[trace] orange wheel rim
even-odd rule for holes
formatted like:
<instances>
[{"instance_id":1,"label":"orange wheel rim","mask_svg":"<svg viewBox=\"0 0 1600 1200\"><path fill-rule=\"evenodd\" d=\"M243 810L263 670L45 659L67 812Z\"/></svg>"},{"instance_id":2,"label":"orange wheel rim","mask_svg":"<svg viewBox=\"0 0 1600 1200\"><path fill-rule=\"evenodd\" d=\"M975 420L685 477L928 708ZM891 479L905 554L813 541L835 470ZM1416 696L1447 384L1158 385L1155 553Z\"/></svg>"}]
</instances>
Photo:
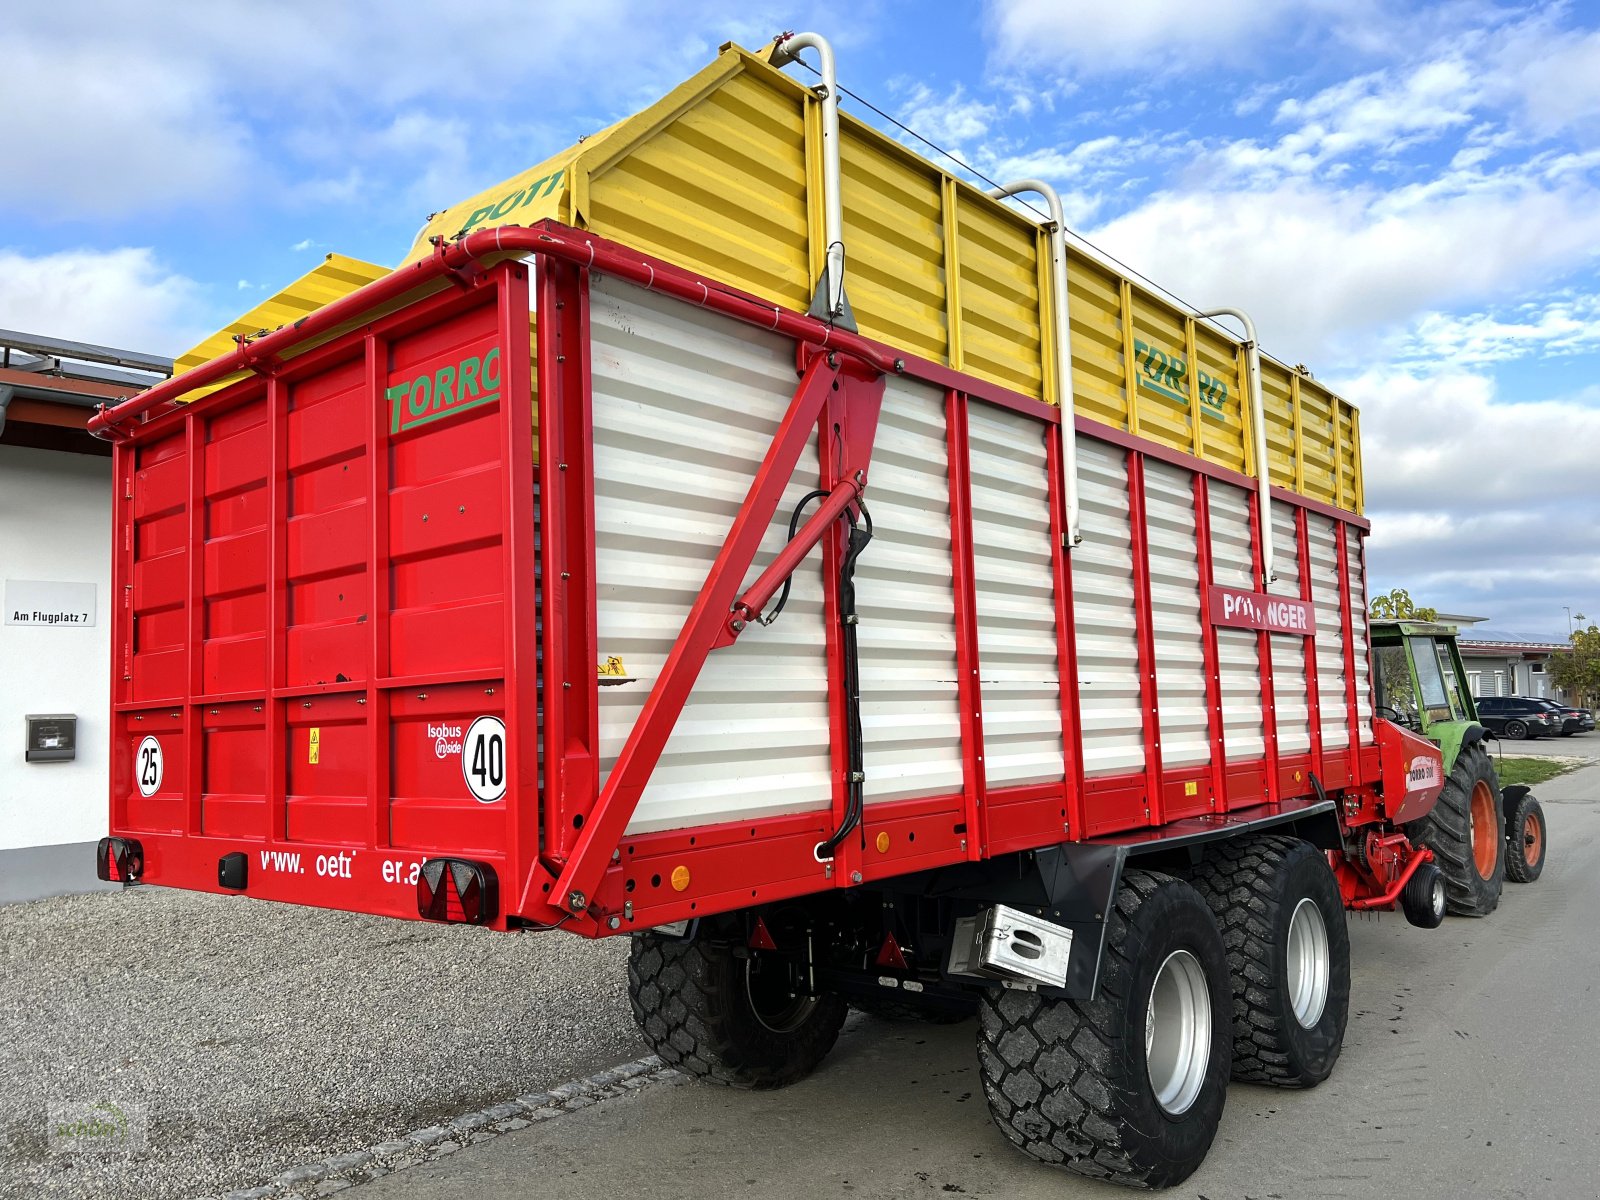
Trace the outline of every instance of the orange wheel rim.
<instances>
[{"instance_id":1,"label":"orange wheel rim","mask_svg":"<svg viewBox=\"0 0 1600 1200\"><path fill-rule=\"evenodd\" d=\"M1493 790L1486 781L1480 780L1474 786L1470 808L1472 848L1476 870L1480 877L1486 880L1493 878L1498 859L1498 849L1495 825L1495 799Z\"/></svg>"},{"instance_id":2,"label":"orange wheel rim","mask_svg":"<svg viewBox=\"0 0 1600 1200\"><path fill-rule=\"evenodd\" d=\"M1533 867L1538 864L1542 856L1543 839L1541 826L1536 814L1530 813L1525 816L1522 830L1523 858L1527 866Z\"/></svg>"}]
</instances>

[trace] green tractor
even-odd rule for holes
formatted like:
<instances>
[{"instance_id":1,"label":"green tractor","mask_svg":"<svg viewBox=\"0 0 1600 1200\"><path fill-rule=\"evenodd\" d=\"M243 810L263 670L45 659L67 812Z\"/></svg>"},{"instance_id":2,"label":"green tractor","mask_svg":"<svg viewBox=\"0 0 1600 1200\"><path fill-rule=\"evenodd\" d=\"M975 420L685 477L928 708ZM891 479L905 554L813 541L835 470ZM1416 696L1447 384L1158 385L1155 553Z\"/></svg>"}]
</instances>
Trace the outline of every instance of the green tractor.
<instances>
[{"instance_id":1,"label":"green tractor","mask_svg":"<svg viewBox=\"0 0 1600 1200\"><path fill-rule=\"evenodd\" d=\"M1525 785L1502 788L1485 741L1496 736L1478 721L1456 644L1456 627L1447 624L1406 619L1370 622L1377 715L1420 734L1441 747L1447 781L1437 804L1428 814L1406 827L1412 841L1432 848L1444 876L1448 911L1462 916L1486 916L1498 906L1504 879L1532 883L1542 871L1547 843L1543 808Z\"/></svg>"}]
</instances>

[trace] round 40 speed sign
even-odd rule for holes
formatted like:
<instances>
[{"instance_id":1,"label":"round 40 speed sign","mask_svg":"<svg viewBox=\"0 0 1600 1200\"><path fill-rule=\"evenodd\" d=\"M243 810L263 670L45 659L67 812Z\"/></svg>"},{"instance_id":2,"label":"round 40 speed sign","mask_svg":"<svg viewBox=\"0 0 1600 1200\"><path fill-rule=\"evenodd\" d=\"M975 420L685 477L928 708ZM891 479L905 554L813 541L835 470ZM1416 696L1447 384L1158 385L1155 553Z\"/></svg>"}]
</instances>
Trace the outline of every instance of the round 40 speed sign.
<instances>
[{"instance_id":1,"label":"round 40 speed sign","mask_svg":"<svg viewBox=\"0 0 1600 1200\"><path fill-rule=\"evenodd\" d=\"M506 729L502 720L493 716L480 716L470 724L462 744L461 763L466 785L476 799L484 803L492 803L503 799L507 783L507 762Z\"/></svg>"}]
</instances>

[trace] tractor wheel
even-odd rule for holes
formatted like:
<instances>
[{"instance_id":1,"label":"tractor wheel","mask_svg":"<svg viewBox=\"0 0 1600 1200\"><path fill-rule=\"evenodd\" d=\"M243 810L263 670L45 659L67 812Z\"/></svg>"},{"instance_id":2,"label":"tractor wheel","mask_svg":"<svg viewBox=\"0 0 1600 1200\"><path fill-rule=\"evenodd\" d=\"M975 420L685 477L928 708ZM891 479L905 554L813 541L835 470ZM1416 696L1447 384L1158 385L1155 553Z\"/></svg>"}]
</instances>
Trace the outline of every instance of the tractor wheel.
<instances>
[{"instance_id":1,"label":"tractor wheel","mask_svg":"<svg viewBox=\"0 0 1600 1200\"><path fill-rule=\"evenodd\" d=\"M1514 882L1529 883L1536 881L1541 875L1546 855L1547 841L1545 818L1539 801L1530 794L1522 797L1507 822L1506 878Z\"/></svg>"},{"instance_id":2,"label":"tractor wheel","mask_svg":"<svg viewBox=\"0 0 1600 1200\"><path fill-rule=\"evenodd\" d=\"M977 1010L977 997L964 998L960 1001L939 1000L931 1001L914 998L914 994L885 990L882 996L852 996L849 1003L855 1010L875 1019L893 1023L955 1024L969 1019Z\"/></svg>"},{"instance_id":3,"label":"tractor wheel","mask_svg":"<svg viewBox=\"0 0 1600 1200\"><path fill-rule=\"evenodd\" d=\"M704 922L698 937L686 942L649 932L633 936L628 969L630 1001L635 1020L649 1045L668 1065L695 1077L736 1088L767 1089L786 1086L808 1075L832 1048L849 1009L843 998L833 994L810 996L797 986L795 972L776 956L735 955L743 947L742 924L735 919Z\"/></svg>"},{"instance_id":4,"label":"tractor wheel","mask_svg":"<svg viewBox=\"0 0 1600 1200\"><path fill-rule=\"evenodd\" d=\"M1481 742L1463 748L1433 810L1407 828L1412 840L1432 849L1445 880L1448 911L1455 915L1479 917L1492 913L1499 903L1503 883L1505 847L1504 823L1498 779L1489 756Z\"/></svg>"},{"instance_id":5,"label":"tractor wheel","mask_svg":"<svg viewBox=\"0 0 1600 1200\"><path fill-rule=\"evenodd\" d=\"M1401 907L1409 923L1419 928L1432 929L1440 926L1446 914L1447 903L1444 876L1435 863L1429 862L1421 865L1407 882L1401 893Z\"/></svg>"},{"instance_id":6,"label":"tractor wheel","mask_svg":"<svg viewBox=\"0 0 1600 1200\"><path fill-rule=\"evenodd\" d=\"M1348 1016L1350 981L1350 946L1342 897L1324 853L1305 841L1287 836L1267 835L1216 845L1195 869L1191 878L1217 918L1228 958L1233 994L1233 1079L1290 1088L1313 1087L1328 1077L1339 1057Z\"/></svg>"},{"instance_id":7,"label":"tractor wheel","mask_svg":"<svg viewBox=\"0 0 1600 1200\"><path fill-rule=\"evenodd\" d=\"M1534 736L1527 724L1519 720L1512 720L1507 722L1505 729L1507 737L1520 740L1531 740Z\"/></svg>"},{"instance_id":8,"label":"tractor wheel","mask_svg":"<svg viewBox=\"0 0 1600 1200\"><path fill-rule=\"evenodd\" d=\"M1231 1056L1230 988L1226 955L1211 909L1191 885L1167 875L1131 870L1125 874L1112 913L1096 999L1085 1001L1054 999L1029 990L1000 989L984 992L979 1011L978 1055L985 1094L993 1120L1005 1136L1032 1157L1082 1175L1134 1187L1163 1188L1182 1182L1200 1165L1214 1139L1223 1110Z\"/></svg>"}]
</instances>

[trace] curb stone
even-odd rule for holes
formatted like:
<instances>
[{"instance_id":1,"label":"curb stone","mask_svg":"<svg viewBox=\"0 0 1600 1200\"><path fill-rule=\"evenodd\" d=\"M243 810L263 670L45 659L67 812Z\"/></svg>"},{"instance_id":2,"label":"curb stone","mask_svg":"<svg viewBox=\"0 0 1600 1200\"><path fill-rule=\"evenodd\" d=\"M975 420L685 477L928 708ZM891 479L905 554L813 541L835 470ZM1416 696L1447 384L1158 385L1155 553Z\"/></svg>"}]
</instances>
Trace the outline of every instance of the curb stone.
<instances>
[{"instance_id":1,"label":"curb stone","mask_svg":"<svg viewBox=\"0 0 1600 1200\"><path fill-rule=\"evenodd\" d=\"M632 1094L649 1084L675 1082L679 1074L653 1055L563 1084L546 1092L532 1093L457 1116L445 1124L429 1126L377 1143L373 1146L286 1169L265 1185L222 1193L216 1200L315 1200L344 1189L454 1154L466 1143L476 1144L610 1099Z\"/></svg>"}]
</instances>

